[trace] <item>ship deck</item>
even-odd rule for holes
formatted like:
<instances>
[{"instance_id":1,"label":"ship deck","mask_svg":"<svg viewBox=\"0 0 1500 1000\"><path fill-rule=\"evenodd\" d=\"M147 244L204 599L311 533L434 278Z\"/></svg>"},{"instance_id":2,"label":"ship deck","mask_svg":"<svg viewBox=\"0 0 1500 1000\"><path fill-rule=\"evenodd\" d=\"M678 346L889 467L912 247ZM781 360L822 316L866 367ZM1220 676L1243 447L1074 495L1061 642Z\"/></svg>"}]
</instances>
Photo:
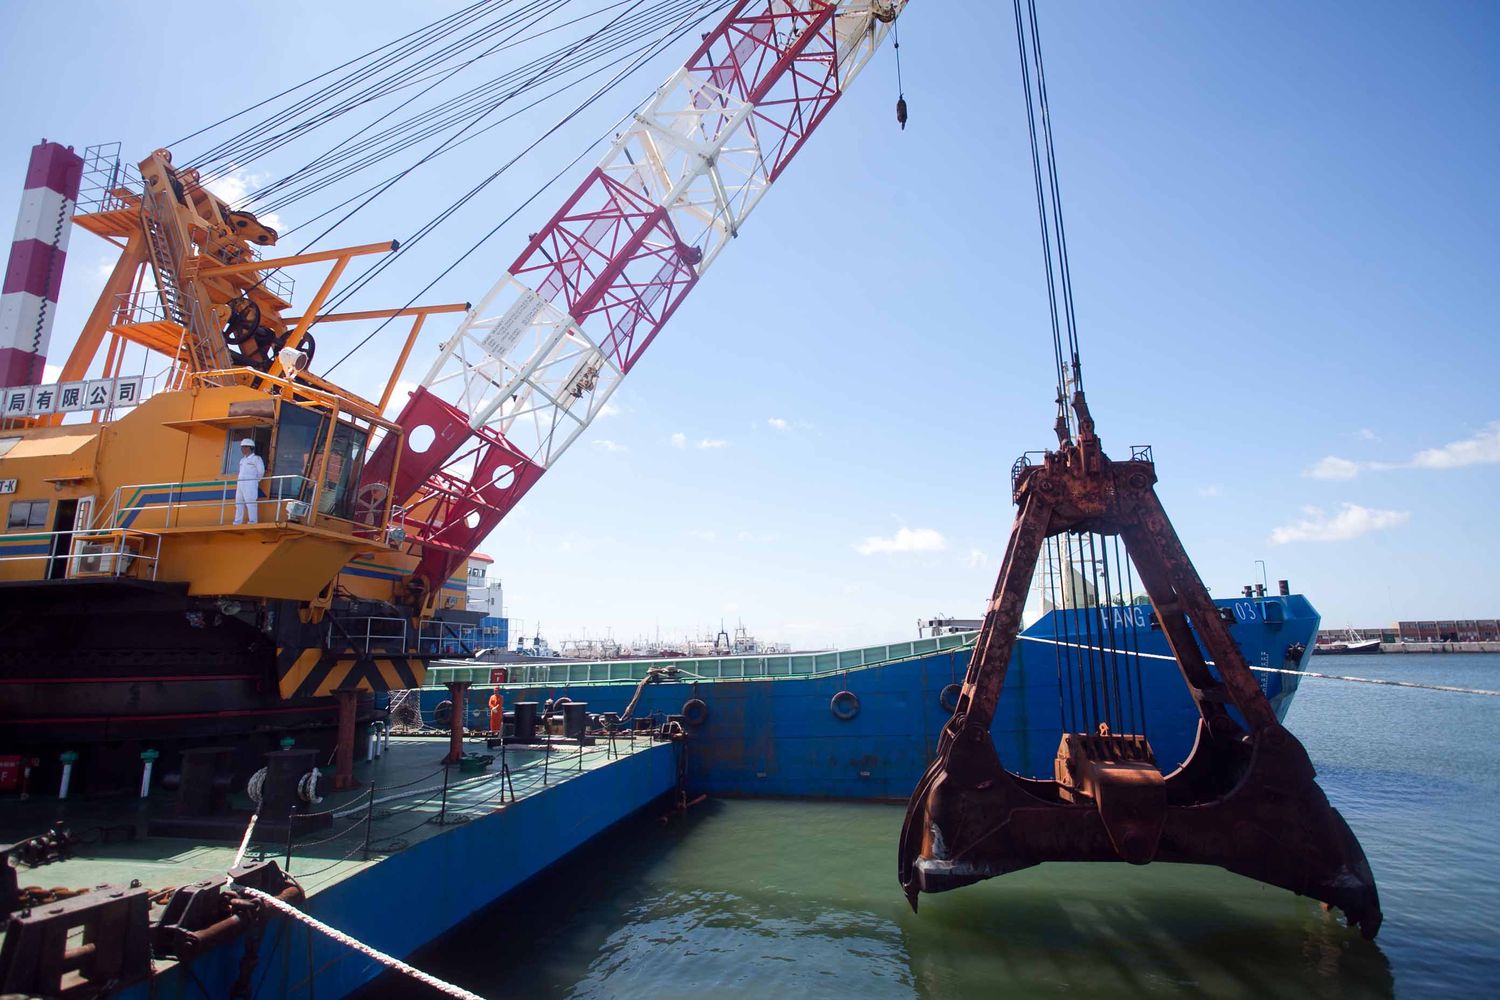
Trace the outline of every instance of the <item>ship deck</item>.
<instances>
[{"instance_id":1,"label":"ship deck","mask_svg":"<svg viewBox=\"0 0 1500 1000\"><path fill-rule=\"evenodd\" d=\"M328 829L299 833L289 852L284 833L252 842L245 862L270 858L289 870L308 895L302 909L356 938L397 956L409 954L610 826L668 792L676 782L676 746L642 737L584 746L559 741L548 750L508 747L503 757L510 778L501 773L501 752L470 741L466 750L496 754L490 770L470 775L449 767L446 790L441 758L449 745L444 737L392 737L383 757L355 765L356 789L325 796L315 809L332 814ZM34 837L62 820L81 840L68 859L17 871L21 886L80 888L138 882L155 891L223 877L233 863L240 840L143 835L151 817L171 816L176 797L159 791L146 800L37 797L10 803L0 816L0 843ZM382 971L373 961L323 938L316 938L317 996L341 996ZM237 973L243 946L233 942L195 959L191 971L213 995L226 995ZM308 990L305 947L299 940L296 958L263 957L264 975L280 978L284 996ZM121 995L146 997L164 988L193 990L177 963L157 960L153 980ZM231 797L232 806L248 811L250 804L242 794ZM163 911L154 903L153 920Z\"/></svg>"}]
</instances>

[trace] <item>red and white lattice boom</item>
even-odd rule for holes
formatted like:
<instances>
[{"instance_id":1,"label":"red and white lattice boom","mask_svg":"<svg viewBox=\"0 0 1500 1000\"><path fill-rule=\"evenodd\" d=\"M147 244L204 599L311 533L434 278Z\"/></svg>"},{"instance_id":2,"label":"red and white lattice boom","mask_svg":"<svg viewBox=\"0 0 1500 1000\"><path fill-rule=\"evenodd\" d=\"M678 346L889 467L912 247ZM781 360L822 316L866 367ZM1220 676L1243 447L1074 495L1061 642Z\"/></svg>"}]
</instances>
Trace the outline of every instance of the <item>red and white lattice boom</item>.
<instances>
[{"instance_id":1,"label":"red and white lattice boom","mask_svg":"<svg viewBox=\"0 0 1500 1000\"><path fill-rule=\"evenodd\" d=\"M595 417L684 298L739 230L755 206L880 45L906 0L741 0L617 138L607 154L461 323L397 419L406 433L392 496L413 512L407 526L421 555L416 575L429 585L446 580ZM365 482L388 482L395 450L387 441L371 458Z\"/></svg>"}]
</instances>

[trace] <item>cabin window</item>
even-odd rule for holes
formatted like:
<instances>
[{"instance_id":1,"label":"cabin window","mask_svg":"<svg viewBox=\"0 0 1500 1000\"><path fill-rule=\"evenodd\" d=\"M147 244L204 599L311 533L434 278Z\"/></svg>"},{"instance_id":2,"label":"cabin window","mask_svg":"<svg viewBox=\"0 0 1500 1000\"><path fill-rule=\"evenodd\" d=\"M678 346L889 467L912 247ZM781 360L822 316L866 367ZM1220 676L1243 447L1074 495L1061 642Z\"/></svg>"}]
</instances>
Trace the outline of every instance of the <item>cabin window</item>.
<instances>
[{"instance_id":1,"label":"cabin window","mask_svg":"<svg viewBox=\"0 0 1500 1000\"><path fill-rule=\"evenodd\" d=\"M311 478L316 472L314 461L321 453L321 445L327 418L324 414L283 402L277 423L273 462L270 463L269 475L274 478L269 487L271 497L278 499L294 498L306 500L311 496Z\"/></svg>"},{"instance_id":2,"label":"cabin window","mask_svg":"<svg viewBox=\"0 0 1500 1000\"><path fill-rule=\"evenodd\" d=\"M360 479L368 437L366 432L353 425L340 422L335 428L319 503L321 513L348 520L352 519L356 491Z\"/></svg>"},{"instance_id":3,"label":"cabin window","mask_svg":"<svg viewBox=\"0 0 1500 1000\"><path fill-rule=\"evenodd\" d=\"M35 501L14 501L10 504L7 522L7 530L25 530L45 528L50 501L44 500Z\"/></svg>"},{"instance_id":4,"label":"cabin window","mask_svg":"<svg viewBox=\"0 0 1500 1000\"><path fill-rule=\"evenodd\" d=\"M0 439L0 457L4 457L17 444L23 439L20 437L6 437Z\"/></svg>"}]
</instances>

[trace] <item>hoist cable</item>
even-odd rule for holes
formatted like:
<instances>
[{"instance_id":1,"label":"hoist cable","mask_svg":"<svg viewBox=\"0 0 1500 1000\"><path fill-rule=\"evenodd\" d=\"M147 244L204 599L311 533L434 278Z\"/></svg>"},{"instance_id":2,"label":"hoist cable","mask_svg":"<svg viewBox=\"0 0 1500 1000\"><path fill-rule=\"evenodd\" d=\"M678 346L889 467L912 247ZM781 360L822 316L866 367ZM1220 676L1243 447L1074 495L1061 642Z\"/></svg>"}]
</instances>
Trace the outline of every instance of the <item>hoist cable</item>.
<instances>
[{"instance_id":1,"label":"hoist cable","mask_svg":"<svg viewBox=\"0 0 1500 1000\"><path fill-rule=\"evenodd\" d=\"M1071 428L1071 419L1066 406L1067 373L1058 305L1056 282L1052 258L1051 229L1047 215L1047 202L1043 185L1041 160L1035 118L1035 108L1031 81L1030 64L1025 42L1025 33L1020 0L1013 0L1019 59L1026 110L1036 200L1042 243L1057 382L1057 400L1060 418L1066 427Z\"/></svg>"},{"instance_id":2,"label":"hoist cable","mask_svg":"<svg viewBox=\"0 0 1500 1000\"><path fill-rule=\"evenodd\" d=\"M386 72L381 81L397 80L412 67L400 67L401 62L440 39L448 42L439 54L455 52L476 43L476 35L481 38L485 30L496 30L494 25L454 40L452 36L455 29L465 28L511 4L515 0L487 0L458 12L455 16L398 39L402 43L396 50L329 83L220 143L192 160L191 164L201 168L210 164L230 161L254 151L256 142L275 142L277 137L261 140L265 133L330 100L342 97L347 101L350 95L363 93L352 88L378 73ZM390 46L383 46L370 54L376 54Z\"/></svg>"},{"instance_id":3,"label":"hoist cable","mask_svg":"<svg viewBox=\"0 0 1500 1000\"><path fill-rule=\"evenodd\" d=\"M243 203L247 206L254 205L276 191L289 186L315 169L344 145L365 135L378 124L445 83L476 62L517 43L517 36L557 10L567 0L550 0L551 6L547 7L544 3L533 3L532 8L543 7L533 19L499 41L467 60L431 76L426 87L386 111L372 122L362 125L343 140L302 166L251 194ZM381 94L369 99L374 100L387 95Z\"/></svg>"},{"instance_id":4,"label":"hoist cable","mask_svg":"<svg viewBox=\"0 0 1500 1000\"><path fill-rule=\"evenodd\" d=\"M546 131L515 157L485 178L431 220L405 241L398 250L374 263L329 303L327 308L332 310L347 300L375 276L382 272L403 253L413 246L496 179L522 156L529 152L578 114L601 95L603 91L597 91L594 95ZM481 119L476 119L455 135L451 136L421 159L393 177L311 241L310 245L327 235L403 178L448 148L465 132L479 123ZM616 18L623 17L640 5L645 0L635 0L631 7Z\"/></svg>"},{"instance_id":5,"label":"hoist cable","mask_svg":"<svg viewBox=\"0 0 1500 1000\"><path fill-rule=\"evenodd\" d=\"M1044 136L1053 209L1052 216L1055 231L1065 317L1068 334L1074 391L1082 391L1081 361L1071 282L1071 276L1061 202L1060 184L1054 146L1035 0L1027 0L1028 4L1038 97Z\"/></svg>"},{"instance_id":6,"label":"hoist cable","mask_svg":"<svg viewBox=\"0 0 1500 1000\"><path fill-rule=\"evenodd\" d=\"M657 12L639 19L623 36L562 61L556 69L495 100L491 93L514 82L523 66L433 108L445 117L424 121L430 114L415 115L376 134L360 137L360 141L334 156L331 149L298 171L312 174L314 165L322 168L322 176L289 176L255 192L246 204L255 202L280 189L280 196L257 209L263 212L278 211L311 194L316 193L479 113L483 117L515 97L610 55L665 24L691 5L675 0L666 17ZM653 44L655 40L627 51L554 89L535 102L468 135L445 152L574 87L614 66ZM291 186L300 179L300 186Z\"/></svg>"},{"instance_id":7,"label":"hoist cable","mask_svg":"<svg viewBox=\"0 0 1500 1000\"><path fill-rule=\"evenodd\" d=\"M323 78L378 54L386 49L426 32L434 30L469 11L495 3L497 0L480 0L478 2L447 15L431 23L381 45L284 90L175 140L168 148L177 146L295 92Z\"/></svg>"},{"instance_id":8,"label":"hoist cable","mask_svg":"<svg viewBox=\"0 0 1500 1000\"><path fill-rule=\"evenodd\" d=\"M629 120L645 103L644 99L607 131L583 148L577 155L413 295L402 308L408 308L488 241L576 165L597 145L608 138L623 121ZM652 58L656 52L648 52L626 67L588 98L480 185L484 185L539 145L564 125L612 90ZM723 5L723 0L703 0L676 28L661 39L657 52L674 42L698 24L716 8ZM323 374L329 374L382 331L392 320L384 321L352 347ZM361 288L375 274L369 272L361 276L358 287L350 287L349 295ZM444 216L457 209L455 204ZM459 204L469 199L473 194L464 197Z\"/></svg>"}]
</instances>

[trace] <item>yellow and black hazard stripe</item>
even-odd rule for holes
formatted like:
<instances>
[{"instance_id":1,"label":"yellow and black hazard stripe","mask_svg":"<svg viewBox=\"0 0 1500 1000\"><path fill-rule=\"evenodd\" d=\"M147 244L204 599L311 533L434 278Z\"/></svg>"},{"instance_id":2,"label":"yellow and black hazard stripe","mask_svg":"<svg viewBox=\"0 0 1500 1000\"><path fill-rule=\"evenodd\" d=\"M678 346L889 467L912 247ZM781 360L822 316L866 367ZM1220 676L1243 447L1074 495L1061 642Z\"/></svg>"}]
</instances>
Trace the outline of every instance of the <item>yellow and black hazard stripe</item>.
<instances>
[{"instance_id":1,"label":"yellow and black hazard stripe","mask_svg":"<svg viewBox=\"0 0 1500 1000\"><path fill-rule=\"evenodd\" d=\"M357 688L374 692L419 687L425 676L426 658L402 650L378 649L362 651L347 647L341 650L318 647L280 647L277 654L278 686L282 699L330 695L339 688Z\"/></svg>"}]
</instances>

